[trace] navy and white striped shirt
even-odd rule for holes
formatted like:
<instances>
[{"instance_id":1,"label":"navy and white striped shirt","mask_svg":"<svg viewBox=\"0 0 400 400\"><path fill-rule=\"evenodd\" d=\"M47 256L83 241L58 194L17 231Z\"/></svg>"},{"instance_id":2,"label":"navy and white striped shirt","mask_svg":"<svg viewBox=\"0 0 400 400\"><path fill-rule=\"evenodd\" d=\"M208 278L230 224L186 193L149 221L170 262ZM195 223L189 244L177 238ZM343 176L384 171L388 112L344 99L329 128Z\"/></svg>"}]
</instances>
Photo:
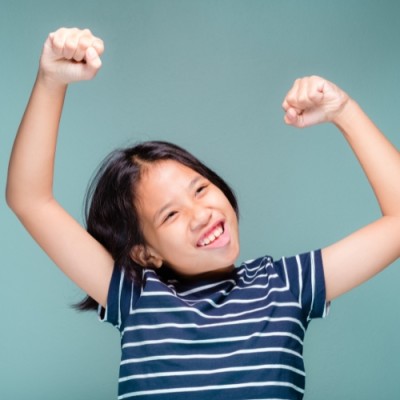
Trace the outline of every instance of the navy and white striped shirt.
<instances>
[{"instance_id":1,"label":"navy and white striped shirt","mask_svg":"<svg viewBox=\"0 0 400 400\"><path fill-rule=\"evenodd\" d=\"M220 399L240 400L281 399L303 399L305 384L303 356L303 339L310 319L325 316L327 310L321 251L313 252L274 261L269 256L249 261L234 269L231 275L222 281L181 282L170 280L163 283L154 270L144 270L141 288L128 280L120 269L115 268L110 287L107 308L103 319L120 329L122 351L119 384L119 399L173 400Z\"/></svg>"}]
</instances>

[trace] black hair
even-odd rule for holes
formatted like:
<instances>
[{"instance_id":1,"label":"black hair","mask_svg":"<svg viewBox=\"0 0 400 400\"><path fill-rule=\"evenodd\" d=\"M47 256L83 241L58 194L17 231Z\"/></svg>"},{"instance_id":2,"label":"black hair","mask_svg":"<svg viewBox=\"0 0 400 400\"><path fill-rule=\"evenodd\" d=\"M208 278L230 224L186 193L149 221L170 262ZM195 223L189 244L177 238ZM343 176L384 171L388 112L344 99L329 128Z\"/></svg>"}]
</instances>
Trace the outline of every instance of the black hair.
<instances>
[{"instance_id":1,"label":"black hair","mask_svg":"<svg viewBox=\"0 0 400 400\"><path fill-rule=\"evenodd\" d=\"M141 267L133 261L130 254L132 249L135 245L146 245L140 225L139 215L136 207L137 199L137 187L144 169L150 164L164 160L174 160L188 167L202 175L222 191L232 206L237 215L239 214L237 200L233 191L225 181L193 155L184 149L174 144L162 141L147 141L134 146L113 151L101 164L90 184L85 199L85 216L87 231L109 251L115 262L116 267L123 268L131 279L141 280ZM84 300L74 306L80 310L90 310L97 309L98 303L88 295Z\"/></svg>"}]
</instances>

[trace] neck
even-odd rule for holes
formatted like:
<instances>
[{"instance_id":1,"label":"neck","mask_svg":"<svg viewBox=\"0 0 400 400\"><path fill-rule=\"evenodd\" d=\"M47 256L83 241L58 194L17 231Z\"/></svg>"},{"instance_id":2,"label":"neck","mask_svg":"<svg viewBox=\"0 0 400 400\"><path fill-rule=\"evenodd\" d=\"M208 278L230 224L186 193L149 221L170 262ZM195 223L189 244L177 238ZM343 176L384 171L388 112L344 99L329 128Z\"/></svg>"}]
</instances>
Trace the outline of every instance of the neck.
<instances>
[{"instance_id":1,"label":"neck","mask_svg":"<svg viewBox=\"0 0 400 400\"><path fill-rule=\"evenodd\" d=\"M175 279L181 282L186 282L209 281L217 281L226 279L231 277L234 270L236 266L233 265L213 271L210 271L199 274L193 275L183 275L176 272L166 265L164 265L156 272L164 279Z\"/></svg>"}]
</instances>

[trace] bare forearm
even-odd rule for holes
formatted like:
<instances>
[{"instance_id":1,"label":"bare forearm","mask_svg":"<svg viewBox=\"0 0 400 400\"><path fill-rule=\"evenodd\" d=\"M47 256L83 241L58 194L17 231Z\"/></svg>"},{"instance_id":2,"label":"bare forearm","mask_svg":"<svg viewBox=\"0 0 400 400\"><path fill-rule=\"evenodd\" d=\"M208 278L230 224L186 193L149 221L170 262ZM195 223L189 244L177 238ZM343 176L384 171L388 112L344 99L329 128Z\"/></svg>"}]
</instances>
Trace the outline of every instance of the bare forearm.
<instances>
[{"instance_id":1,"label":"bare forearm","mask_svg":"<svg viewBox=\"0 0 400 400\"><path fill-rule=\"evenodd\" d=\"M400 216L400 155L398 151L381 132L354 101L350 100L344 109L333 122L342 132L353 150L361 165L374 191L380 206L383 215L388 216Z\"/></svg>"},{"instance_id":2,"label":"bare forearm","mask_svg":"<svg viewBox=\"0 0 400 400\"><path fill-rule=\"evenodd\" d=\"M288 93L283 103L285 114L284 118L286 123L298 127L304 127L326 122L333 122L343 133L353 150L368 178L377 198L383 214L382 218L322 250L327 300L331 300L351 289L378 273L400 256L400 158L399 153L365 114L354 100L350 99L347 94L334 84L319 77L307 77L295 81L294 85Z\"/></svg>"},{"instance_id":3,"label":"bare forearm","mask_svg":"<svg viewBox=\"0 0 400 400\"><path fill-rule=\"evenodd\" d=\"M44 201L52 197L52 190L55 150L60 119L66 91L66 85L52 84L39 74L37 78L27 107L18 131L10 161L7 186L7 200L9 205L18 214L24 211L28 212L29 207L35 206L37 202Z\"/></svg>"},{"instance_id":4,"label":"bare forearm","mask_svg":"<svg viewBox=\"0 0 400 400\"><path fill-rule=\"evenodd\" d=\"M97 241L54 200L52 192L55 152L59 126L67 85L71 83L94 78L101 65L100 57L104 49L103 41L96 37L88 30L61 28L55 32L50 33L43 47L38 75L27 108L20 125L10 161L7 188L7 201L31 235L63 272L100 304L105 305L114 262L107 250Z\"/></svg>"},{"instance_id":5,"label":"bare forearm","mask_svg":"<svg viewBox=\"0 0 400 400\"><path fill-rule=\"evenodd\" d=\"M70 29L62 28L53 33L50 33L43 47L38 74L26 111L18 131L10 161L7 188L7 201L11 208L19 215L24 214L29 216L30 210L52 198L52 188L55 150L60 119L67 86L70 83L93 78L101 66L100 56L104 49L102 40L93 36L89 30Z\"/></svg>"}]
</instances>

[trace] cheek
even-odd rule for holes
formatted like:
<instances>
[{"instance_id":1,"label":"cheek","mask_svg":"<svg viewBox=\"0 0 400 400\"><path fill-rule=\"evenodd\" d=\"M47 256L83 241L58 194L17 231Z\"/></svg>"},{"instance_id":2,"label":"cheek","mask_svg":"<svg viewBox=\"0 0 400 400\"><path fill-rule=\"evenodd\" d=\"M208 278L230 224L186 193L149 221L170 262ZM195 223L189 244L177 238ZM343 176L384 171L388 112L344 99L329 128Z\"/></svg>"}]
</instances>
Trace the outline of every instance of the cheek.
<instances>
[{"instance_id":1,"label":"cheek","mask_svg":"<svg viewBox=\"0 0 400 400\"><path fill-rule=\"evenodd\" d=\"M184 240L186 237L183 230L182 226L179 224L175 224L161 229L157 229L149 227L143 229L145 240L148 246L155 250L162 259L166 260L171 258L175 258L182 254L182 250L184 247Z\"/></svg>"},{"instance_id":2,"label":"cheek","mask_svg":"<svg viewBox=\"0 0 400 400\"><path fill-rule=\"evenodd\" d=\"M160 238L159 237L156 230L151 225L144 223L143 222L142 229L144 240L146 245L151 247L155 249L159 247Z\"/></svg>"},{"instance_id":3,"label":"cheek","mask_svg":"<svg viewBox=\"0 0 400 400\"><path fill-rule=\"evenodd\" d=\"M174 252L176 252L183 248L186 242L187 244L187 239L186 232L183 225L176 222L175 224L159 233L158 238L158 243L161 249L162 248L164 252L168 252L168 255L174 255Z\"/></svg>"}]
</instances>

